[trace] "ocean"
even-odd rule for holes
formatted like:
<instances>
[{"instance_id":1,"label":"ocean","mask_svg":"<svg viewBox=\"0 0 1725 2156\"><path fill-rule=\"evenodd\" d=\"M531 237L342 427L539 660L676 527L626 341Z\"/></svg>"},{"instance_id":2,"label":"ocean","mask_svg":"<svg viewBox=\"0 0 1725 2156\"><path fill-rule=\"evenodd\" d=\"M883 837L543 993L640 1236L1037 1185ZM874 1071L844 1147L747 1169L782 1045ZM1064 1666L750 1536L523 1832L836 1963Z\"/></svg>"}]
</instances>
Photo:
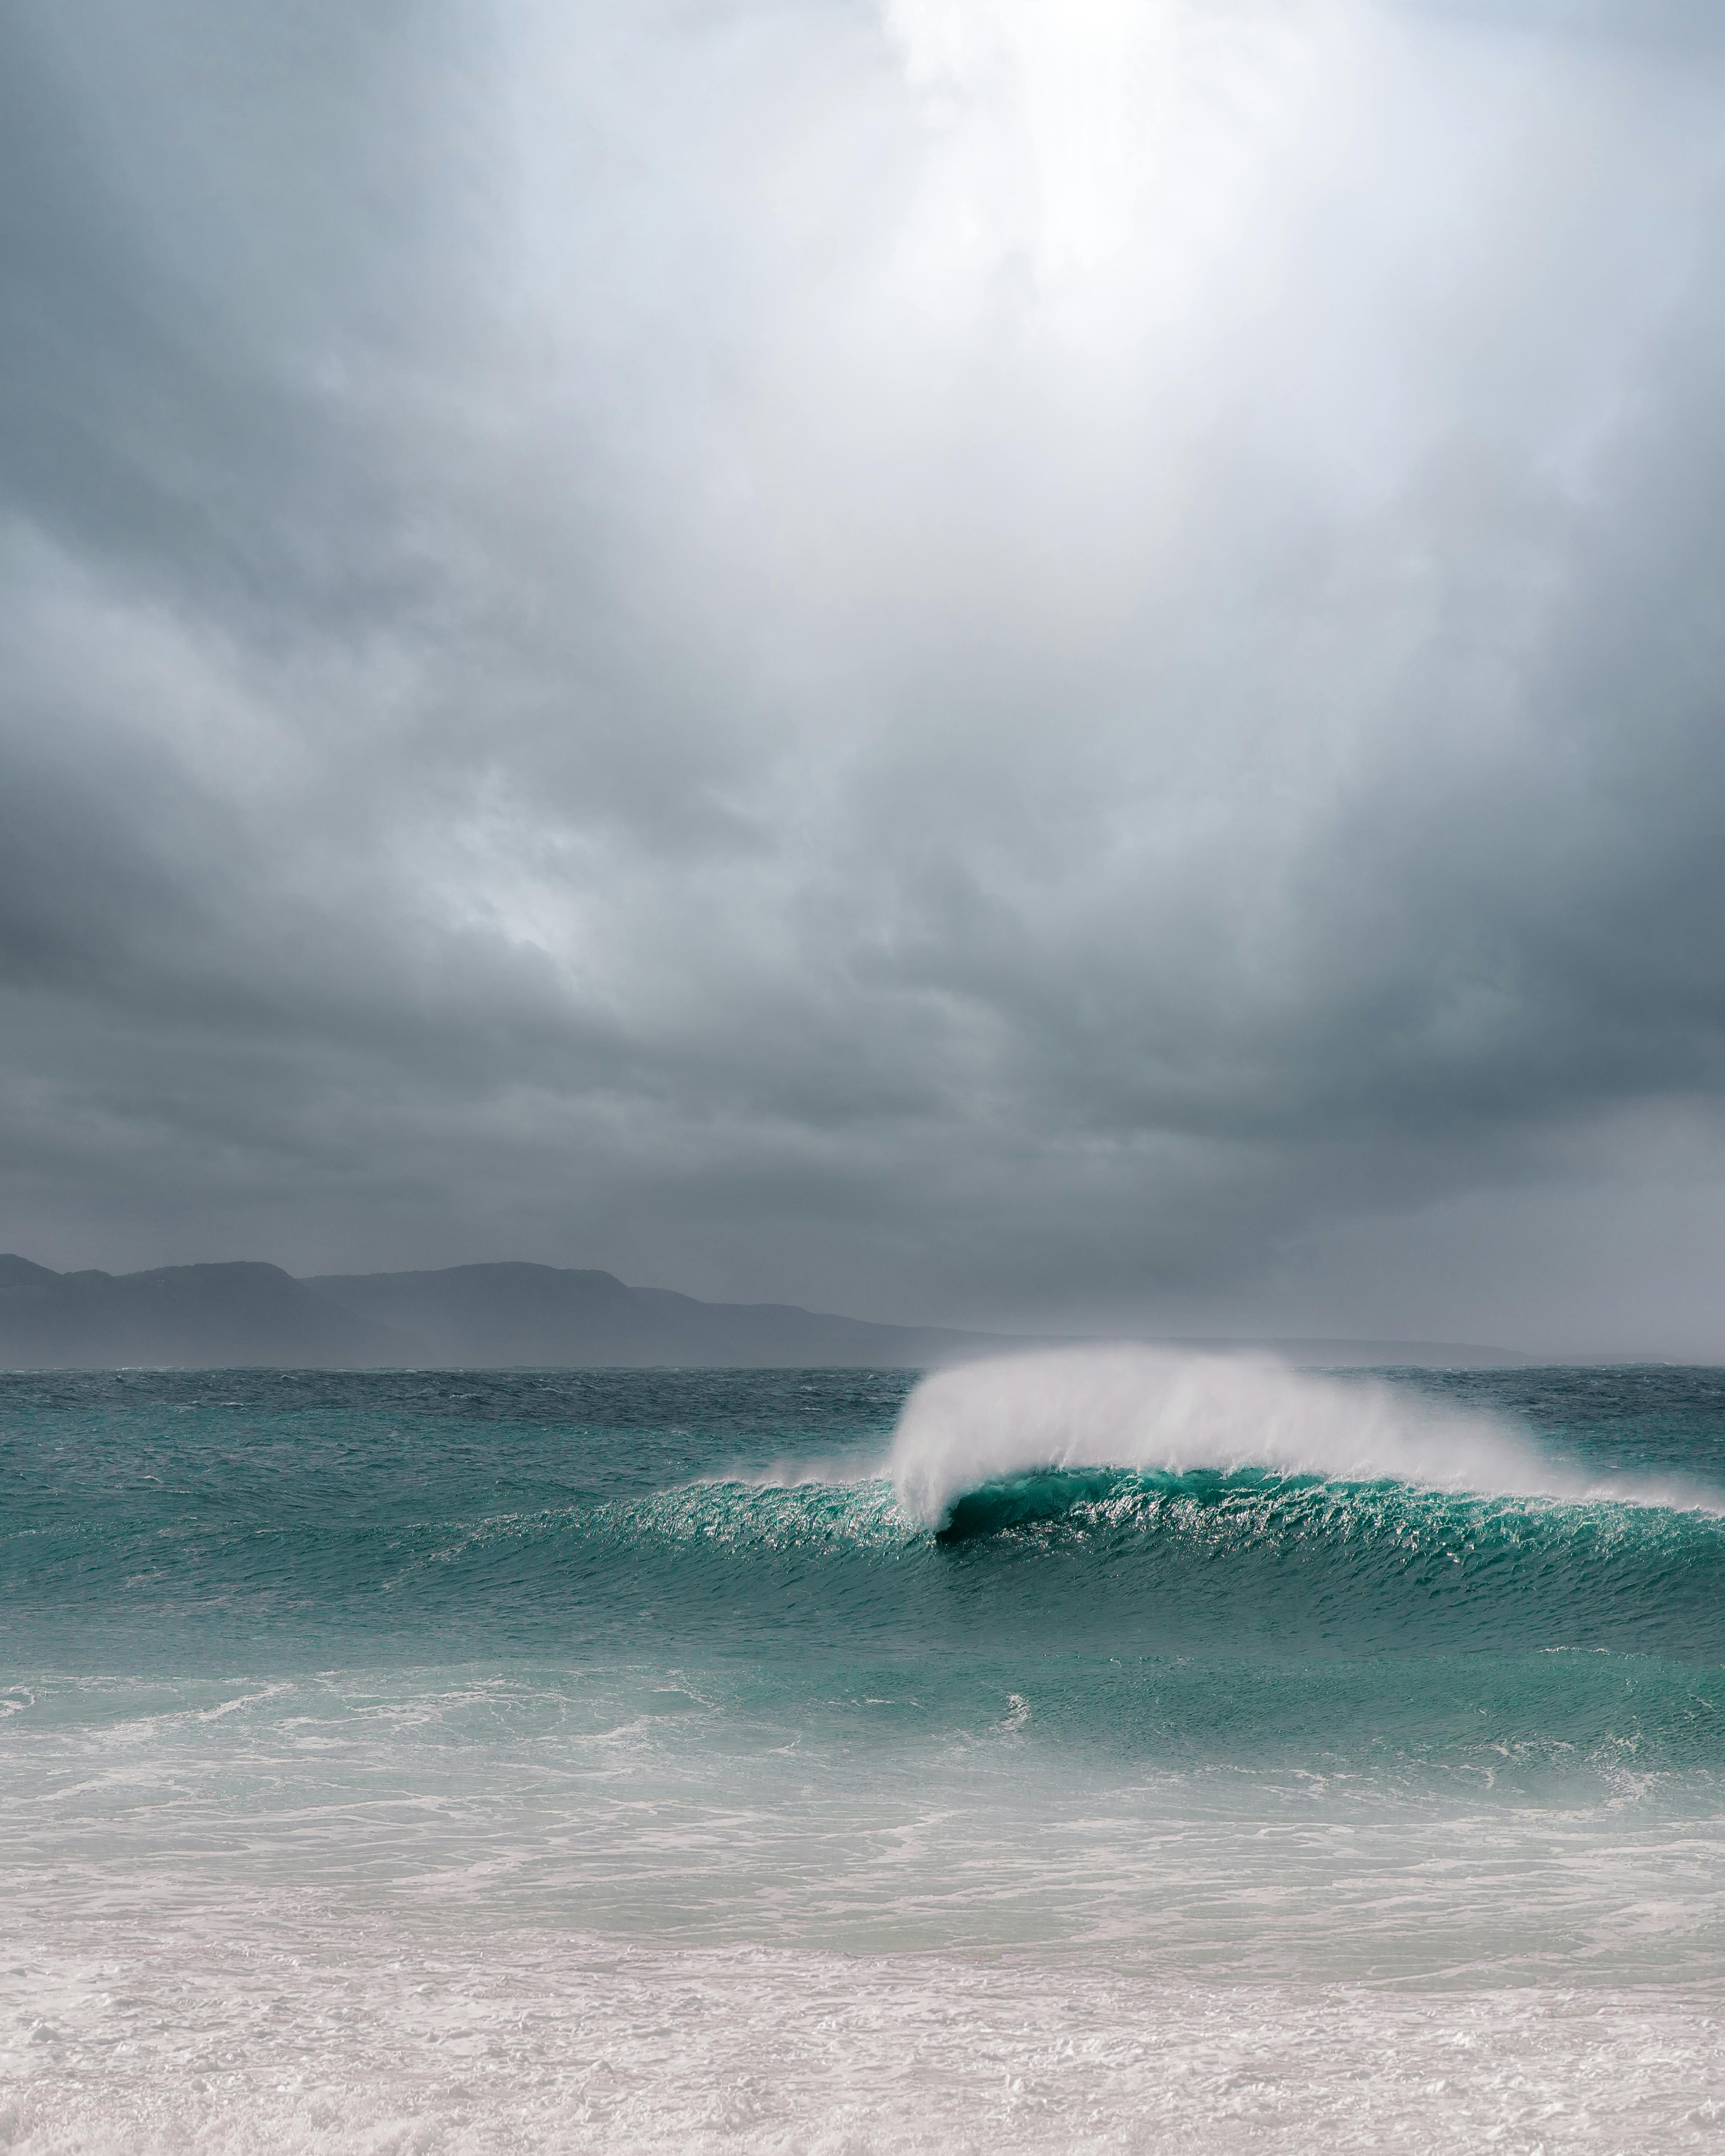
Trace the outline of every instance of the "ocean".
<instances>
[{"instance_id":1,"label":"ocean","mask_svg":"<svg viewBox=\"0 0 1725 2156\"><path fill-rule=\"evenodd\" d=\"M1654 1368L1304 1376L1267 1364L1095 1349L945 1372L152 1373L0 1376L0 2148L50 2152L441 2151L1640 2150L1725 2148L1725 1372Z\"/></svg>"}]
</instances>

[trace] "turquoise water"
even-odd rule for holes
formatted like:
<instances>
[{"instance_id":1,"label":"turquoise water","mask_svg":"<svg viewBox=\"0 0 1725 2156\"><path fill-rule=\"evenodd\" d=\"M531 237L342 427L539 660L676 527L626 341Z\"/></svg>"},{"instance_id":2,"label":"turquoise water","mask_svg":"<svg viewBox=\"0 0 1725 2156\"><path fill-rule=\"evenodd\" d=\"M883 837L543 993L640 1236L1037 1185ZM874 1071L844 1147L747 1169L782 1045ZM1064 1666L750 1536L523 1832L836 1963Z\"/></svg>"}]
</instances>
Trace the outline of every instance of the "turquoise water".
<instances>
[{"instance_id":1,"label":"turquoise water","mask_svg":"<svg viewBox=\"0 0 1725 2156\"><path fill-rule=\"evenodd\" d=\"M1336 1378L1081 1356L940 1378L860 1373L120 1373L0 1377L0 1777L13 1953L1 2123L17 2147L682 2147L1235 2146L1444 2142L1489 2131L1503 2147L1705 2145L1725 1994L1725 1373L1645 1369Z\"/></svg>"}]
</instances>

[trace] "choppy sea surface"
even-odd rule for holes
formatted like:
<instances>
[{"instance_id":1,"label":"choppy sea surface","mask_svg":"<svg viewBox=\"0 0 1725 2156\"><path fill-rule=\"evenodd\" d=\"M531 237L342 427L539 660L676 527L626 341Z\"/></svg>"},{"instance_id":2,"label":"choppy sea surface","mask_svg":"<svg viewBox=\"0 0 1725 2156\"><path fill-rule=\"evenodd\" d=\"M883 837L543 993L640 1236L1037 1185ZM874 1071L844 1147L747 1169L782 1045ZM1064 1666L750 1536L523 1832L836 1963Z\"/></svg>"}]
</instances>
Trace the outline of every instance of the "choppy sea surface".
<instances>
[{"instance_id":1,"label":"choppy sea surface","mask_svg":"<svg viewBox=\"0 0 1725 2156\"><path fill-rule=\"evenodd\" d=\"M25 2151L1032 2150L1725 2150L1725 1372L1647 1368L1334 1377L1122 1351L1039 1357L936 1376L869 1373L124 1373L0 1376L0 2147Z\"/></svg>"}]
</instances>

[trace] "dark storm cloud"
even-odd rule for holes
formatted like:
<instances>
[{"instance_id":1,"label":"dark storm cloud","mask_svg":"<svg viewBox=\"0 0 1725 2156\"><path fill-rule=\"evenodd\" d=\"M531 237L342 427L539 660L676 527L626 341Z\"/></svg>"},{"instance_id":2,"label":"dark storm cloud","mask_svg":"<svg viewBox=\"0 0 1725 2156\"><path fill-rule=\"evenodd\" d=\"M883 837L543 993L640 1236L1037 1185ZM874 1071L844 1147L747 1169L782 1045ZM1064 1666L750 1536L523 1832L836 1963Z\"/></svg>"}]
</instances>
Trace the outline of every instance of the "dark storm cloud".
<instances>
[{"instance_id":1,"label":"dark storm cloud","mask_svg":"<svg viewBox=\"0 0 1725 2156\"><path fill-rule=\"evenodd\" d=\"M65 1264L257 1254L311 1270L524 1254L720 1294L788 1294L886 1316L1268 1324L1697 1348L1711 1341L1725 1014L1722 555L1720 94L1695 11L1327 4L991 8L964 0L763 8L280 10L158 3L141 9L13 12L3 28L0 940L5 1242Z\"/></svg>"}]
</instances>

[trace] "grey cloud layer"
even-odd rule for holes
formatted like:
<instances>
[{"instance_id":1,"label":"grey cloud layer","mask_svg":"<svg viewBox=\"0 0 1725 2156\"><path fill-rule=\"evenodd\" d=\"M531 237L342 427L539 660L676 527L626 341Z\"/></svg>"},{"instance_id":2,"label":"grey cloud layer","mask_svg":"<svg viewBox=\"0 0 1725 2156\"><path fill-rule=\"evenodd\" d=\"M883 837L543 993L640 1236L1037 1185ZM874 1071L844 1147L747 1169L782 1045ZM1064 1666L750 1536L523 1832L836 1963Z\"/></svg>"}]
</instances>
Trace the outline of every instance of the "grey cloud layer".
<instances>
[{"instance_id":1,"label":"grey cloud layer","mask_svg":"<svg viewBox=\"0 0 1725 2156\"><path fill-rule=\"evenodd\" d=\"M0 32L3 528L0 528L0 1143L8 1243L55 1264L255 1254L311 1270L521 1254L719 1294L784 1294L885 1317L1266 1323L1707 1350L1724 1239L1697 1194L1725 1188L1720 73L1697 13L1382 4L785 7L279 10L157 3L91 15L15 10Z\"/></svg>"}]
</instances>

